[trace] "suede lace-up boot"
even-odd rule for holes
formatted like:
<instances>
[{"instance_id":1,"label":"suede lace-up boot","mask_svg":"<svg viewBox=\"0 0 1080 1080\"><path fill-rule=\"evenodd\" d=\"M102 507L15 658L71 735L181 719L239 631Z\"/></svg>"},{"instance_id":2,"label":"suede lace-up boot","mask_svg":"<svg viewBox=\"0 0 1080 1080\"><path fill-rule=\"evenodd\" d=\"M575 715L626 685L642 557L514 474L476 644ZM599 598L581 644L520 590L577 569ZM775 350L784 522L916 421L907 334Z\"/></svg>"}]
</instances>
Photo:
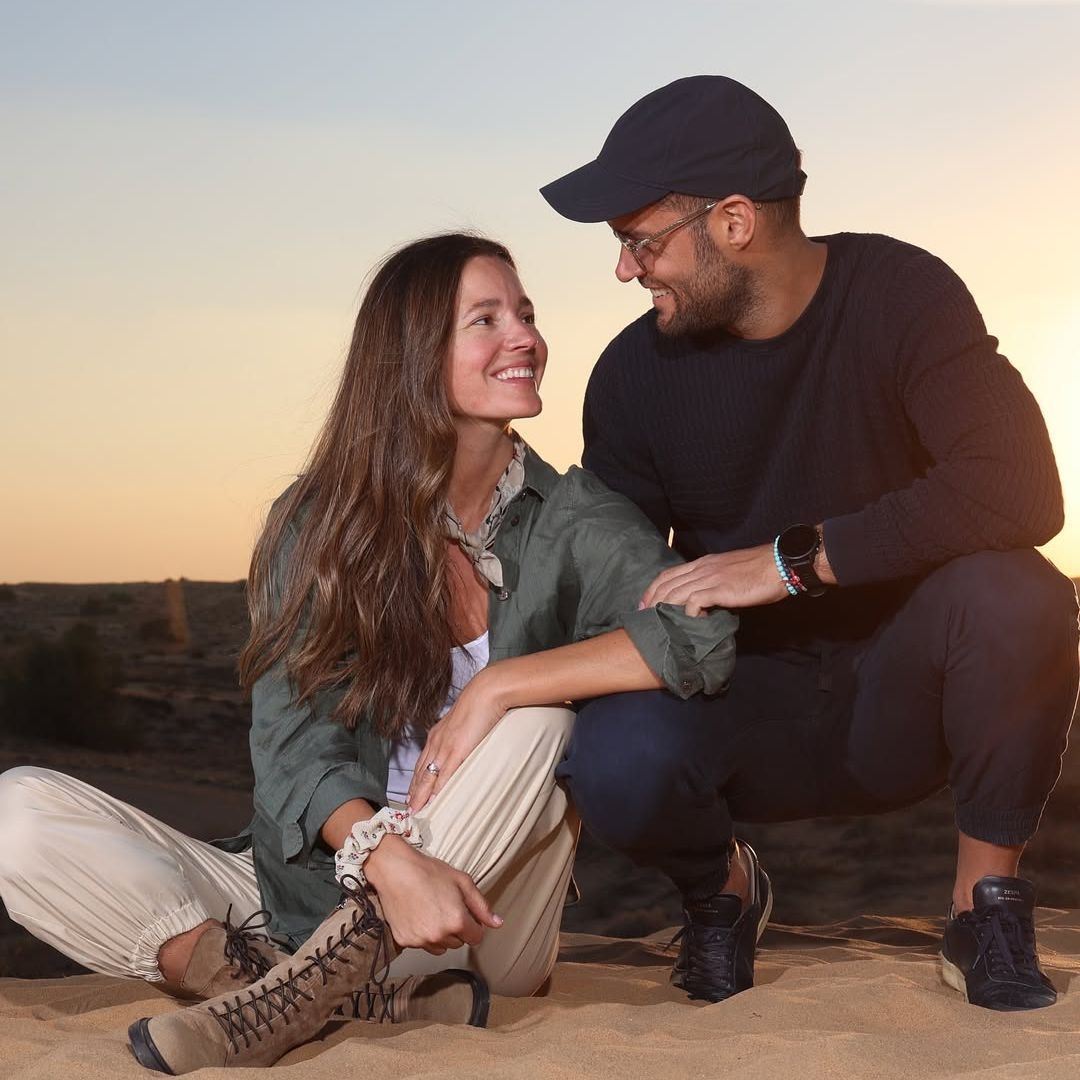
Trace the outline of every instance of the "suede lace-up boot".
<instances>
[{"instance_id":1,"label":"suede lace-up boot","mask_svg":"<svg viewBox=\"0 0 1080 1080\"><path fill-rule=\"evenodd\" d=\"M181 1075L203 1067L270 1066L291 1049L315 1037L337 1009L350 1002L353 989L369 982L377 982L398 951L383 921L377 898L358 890L351 891L298 950L239 993L231 991L181 1011L135 1021L127 1032L135 1058L145 1067L172 1075Z\"/></svg>"},{"instance_id":2,"label":"suede lace-up boot","mask_svg":"<svg viewBox=\"0 0 1080 1080\"><path fill-rule=\"evenodd\" d=\"M238 992L265 975L274 966L287 958L288 953L275 947L275 943L259 932L268 924L269 912L258 911L238 926L231 924L231 906L222 926L210 926L199 938L178 984L167 979L156 985L172 996L186 1000L204 1000L230 991Z\"/></svg>"},{"instance_id":3,"label":"suede lace-up boot","mask_svg":"<svg viewBox=\"0 0 1080 1080\"><path fill-rule=\"evenodd\" d=\"M344 1019L357 1019L379 1023L400 1023L419 1020L447 1023L462 1023L476 1027L486 1027L490 1006L490 994L485 980L475 973L460 969L449 970L426 976L412 976L393 982L370 982L350 995L350 999L338 1012Z\"/></svg>"}]
</instances>

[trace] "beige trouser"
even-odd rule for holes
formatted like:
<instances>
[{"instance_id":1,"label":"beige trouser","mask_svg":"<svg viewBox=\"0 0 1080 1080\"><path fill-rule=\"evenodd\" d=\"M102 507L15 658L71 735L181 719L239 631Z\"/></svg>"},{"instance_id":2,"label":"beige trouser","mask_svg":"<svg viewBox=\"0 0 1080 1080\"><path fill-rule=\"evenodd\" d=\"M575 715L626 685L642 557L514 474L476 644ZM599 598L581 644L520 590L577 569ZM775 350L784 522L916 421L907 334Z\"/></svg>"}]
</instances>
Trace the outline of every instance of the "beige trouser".
<instances>
[{"instance_id":1,"label":"beige trouser","mask_svg":"<svg viewBox=\"0 0 1080 1080\"><path fill-rule=\"evenodd\" d=\"M162 943L211 919L222 920L231 904L234 925L262 907L250 852L230 853L184 835L144 813L64 774L21 766L0 774L0 895L12 919L83 966L108 975L161 981L157 955ZM564 708L539 707L511 710L436 796L418 815L426 852L469 874L506 922L499 930L487 930L481 943L436 956L414 949L403 952L391 966L391 977L465 966L484 975L494 993L521 997L536 992L549 975L557 953L559 925L578 835L578 818L553 774L572 728L574 713Z\"/></svg>"}]
</instances>

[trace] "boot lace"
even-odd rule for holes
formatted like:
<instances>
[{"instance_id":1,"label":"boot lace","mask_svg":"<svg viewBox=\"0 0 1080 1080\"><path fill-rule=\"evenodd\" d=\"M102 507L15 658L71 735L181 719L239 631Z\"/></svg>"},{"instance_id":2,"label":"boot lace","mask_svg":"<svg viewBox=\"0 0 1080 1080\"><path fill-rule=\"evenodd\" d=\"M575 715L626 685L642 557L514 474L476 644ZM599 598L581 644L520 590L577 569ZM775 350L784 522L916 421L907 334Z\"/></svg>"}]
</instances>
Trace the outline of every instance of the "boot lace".
<instances>
[{"instance_id":1,"label":"boot lace","mask_svg":"<svg viewBox=\"0 0 1080 1080\"><path fill-rule=\"evenodd\" d=\"M225 960L238 969L242 976L253 982L264 977L273 965L269 958L254 947L256 940L272 945L279 944L263 931L270 924L271 914L266 910L257 911L237 926L231 923L232 905L230 905L224 918L225 939L224 954Z\"/></svg>"},{"instance_id":2,"label":"boot lace","mask_svg":"<svg viewBox=\"0 0 1080 1080\"><path fill-rule=\"evenodd\" d=\"M208 1012L224 1030L234 1053L239 1052L241 1039L245 1049L250 1048L252 1036L261 1043L263 1029L273 1036L275 1021L279 1020L288 1025L305 1000L311 1003L315 996L303 985L318 972L325 987L331 975L336 974L338 964L351 965L355 958L348 955L351 950L365 950L366 938L377 942L369 971L362 978L377 987L383 984L391 954L387 930L372 900L355 879L349 884L344 883L346 894L337 911L351 906L348 923L338 935L329 935L324 946L317 946L302 959L305 963L295 971L289 965L286 975L257 991L249 989L219 1007L209 1007Z\"/></svg>"},{"instance_id":3,"label":"boot lace","mask_svg":"<svg viewBox=\"0 0 1080 1080\"><path fill-rule=\"evenodd\" d=\"M351 993L351 1018L379 1023L388 1022L392 1024L397 1022L395 1013L396 997L402 984L398 983L392 984L369 982L361 989ZM341 1013L345 1016L345 1011L342 1007Z\"/></svg>"}]
</instances>

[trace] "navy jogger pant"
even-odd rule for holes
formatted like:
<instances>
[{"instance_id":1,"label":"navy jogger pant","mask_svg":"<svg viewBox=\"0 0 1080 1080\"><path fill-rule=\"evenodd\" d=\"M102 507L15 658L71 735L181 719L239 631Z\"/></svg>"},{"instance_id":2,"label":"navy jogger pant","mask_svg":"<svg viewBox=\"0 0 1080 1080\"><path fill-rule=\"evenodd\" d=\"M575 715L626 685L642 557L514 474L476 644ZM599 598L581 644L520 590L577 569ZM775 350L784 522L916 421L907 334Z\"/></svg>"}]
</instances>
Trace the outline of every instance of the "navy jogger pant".
<instances>
[{"instance_id":1,"label":"navy jogger pant","mask_svg":"<svg viewBox=\"0 0 1080 1080\"><path fill-rule=\"evenodd\" d=\"M739 652L729 690L720 696L682 701L663 690L623 694L592 700L580 708L567 756L556 773L568 786L583 820L594 836L640 863L664 870L683 892L725 873L733 821L772 822L835 814L874 813L909 805L948 785L953 793L958 829L977 839L1004 845L1020 845L1032 836L1057 778L1077 693L1077 603L1072 583L1034 551L980 552L948 562L917 584L904 604L866 639L851 644L819 641L782 649ZM784 602L813 604L811 598Z\"/></svg>"}]
</instances>

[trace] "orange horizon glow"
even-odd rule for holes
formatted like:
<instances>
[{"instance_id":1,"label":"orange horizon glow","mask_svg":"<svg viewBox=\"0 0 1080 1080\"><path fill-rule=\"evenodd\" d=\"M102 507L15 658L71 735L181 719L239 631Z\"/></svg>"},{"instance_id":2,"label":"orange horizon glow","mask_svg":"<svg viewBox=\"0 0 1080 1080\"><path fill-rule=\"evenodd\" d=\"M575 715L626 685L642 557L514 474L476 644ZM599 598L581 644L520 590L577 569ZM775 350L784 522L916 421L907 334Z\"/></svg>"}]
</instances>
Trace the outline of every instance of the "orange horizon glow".
<instances>
[{"instance_id":1,"label":"orange horizon glow","mask_svg":"<svg viewBox=\"0 0 1080 1080\"><path fill-rule=\"evenodd\" d=\"M615 245L605 225L577 225L557 217L537 193L539 186L594 156L613 120L642 93L684 74L721 70L762 92L788 120L810 176L802 206L807 233L883 232L929 249L956 269L1044 411L1066 493L1066 528L1044 550L1068 574L1080 577L1080 363L1080 262L1080 146L1075 138L1080 4L932 0L874 5L764 3L744 12L758 30L729 50L731 10L673 0L663 17L694 32L666 35L617 0L580 5L556 0L525 13L495 0L476 0L465 12L436 3L336 9L333 24L291 4L218 5L211 21L198 7L57 2L11 8L0 49L0 124L5 147L4 260L0 310L4 530L0 534L0 581L84 584L241 579L268 505L302 466L334 389L366 272L390 248L429 232L473 226L509 244L551 349L541 417L515 426L559 469L579 460L581 403L590 367L609 340L647 305L645 293L614 280Z\"/></svg>"}]
</instances>

